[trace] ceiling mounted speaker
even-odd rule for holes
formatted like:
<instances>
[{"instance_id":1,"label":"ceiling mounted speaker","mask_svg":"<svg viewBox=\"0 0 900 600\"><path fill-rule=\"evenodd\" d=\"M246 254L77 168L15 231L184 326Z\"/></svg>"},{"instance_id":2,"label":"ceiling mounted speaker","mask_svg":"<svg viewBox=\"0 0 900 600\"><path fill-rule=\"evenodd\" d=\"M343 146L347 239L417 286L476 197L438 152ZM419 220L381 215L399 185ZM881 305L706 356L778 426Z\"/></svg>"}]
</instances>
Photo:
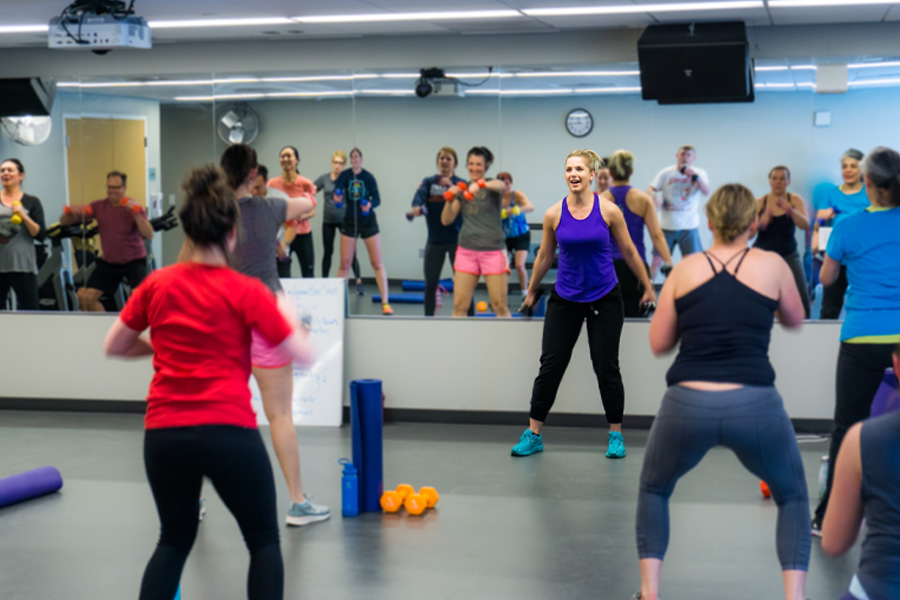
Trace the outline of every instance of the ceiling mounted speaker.
<instances>
[{"instance_id":1,"label":"ceiling mounted speaker","mask_svg":"<svg viewBox=\"0 0 900 600\"><path fill-rule=\"evenodd\" d=\"M754 98L754 74L744 22L726 22L648 26L638 41L638 55L643 100L657 100L659 104L675 104L737 102L752 102Z\"/></svg>"},{"instance_id":2,"label":"ceiling mounted speaker","mask_svg":"<svg viewBox=\"0 0 900 600\"><path fill-rule=\"evenodd\" d=\"M246 103L236 103L225 107L219 116L217 123L217 132L221 140L231 145L240 143L249 144L256 138L259 132L259 119L257 113Z\"/></svg>"}]
</instances>

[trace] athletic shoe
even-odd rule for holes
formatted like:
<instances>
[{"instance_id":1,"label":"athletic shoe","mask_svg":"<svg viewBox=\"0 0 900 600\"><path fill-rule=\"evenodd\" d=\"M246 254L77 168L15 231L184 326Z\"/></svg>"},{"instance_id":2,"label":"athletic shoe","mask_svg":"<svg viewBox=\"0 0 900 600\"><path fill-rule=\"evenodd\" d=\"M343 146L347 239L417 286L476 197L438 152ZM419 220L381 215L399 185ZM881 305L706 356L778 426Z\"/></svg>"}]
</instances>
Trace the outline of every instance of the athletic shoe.
<instances>
[{"instance_id":1,"label":"athletic shoe","mask_svg":"<svg viewBox=\"0 0 900 600\"><path fill-rule=\"evenodd\" d=\"M198 521L203 522L206 512L205 506L206 502L205 498L200 497L198 501Z\"/></svg>"},{"instance_id":2,"label":"athletic shoe","mask_svg":"<svg viewBox=\"0 0 900 600\"><path fill-rule=\"evenodd\" d=\"M315 522L327 520L330 516L330 510L327 506L314 504L308 494L306 501L302 503L292 503L291 507L287 515L286 520L287 525L292 526L304 526Z\"/></svg>"},{"instance_id":3,"label":"athletic shoe","mask_svg":"<svg viewBox=\"0 0 900 600\"><path fill-rule=\"evenodd\" d=\"M626 451L622 434L618 432L609 432L608 437L608 448L606 454L606 458L624 458L626 455Z\"/></svg>"},{"instance_id":4,"label":"athletic shoe","mask_svg":"<svg viewBox=\"0 0 900 600\"><path fill-rule=\"evenodd\" d=\"M536 434L529 429L526 429L520 438L519 442L512 448L511 453L512 456L526 456L543 451L542 435Z\"/></svg>"},{"instance_id":5,"label":"athletic shoe","mask_svg":"<svg viewBox=\"0 0 900 600\"><path fill-rule=\"evenodd\" d=\"M385 315L392 315L395 313L394 312L390 305L386 303L385 303L383 304L382 305L382 314Z\"/></svg>"},{"instance_id":6,"label":"athletic shoe","mask_svg":"<svg viewBox=\"0 0 900 600\"><path fill-rule=\"evenodd\" d=\"M811 534L816 537L822 537L822 530L821 532L822 525L820 517L814 517L811 522Z\"/></svg>"},{"instance_id":7,"label":"athletic shoe","mask_svg":"<svg viewBox=\"0 0 900 600\"><path fill-rule=\"evenodd\" d=\"M633 595L631 600L641 600L641 593L642 592L638 591ZM659 595L658 598L657 596L658 600L660 599Z\"/></svg>"},{"instance_id":8,"label":"athletic shoe","mask_svg":"<svg viewBox=\"0 0 900 600\"><path fill-rule=\"evenodd\" d=\"M365 296L366 292L365 286L362 282L358 282L356 288L357 286L357 291L358 295L363 296Z\"/></svg>"}]
</instances>

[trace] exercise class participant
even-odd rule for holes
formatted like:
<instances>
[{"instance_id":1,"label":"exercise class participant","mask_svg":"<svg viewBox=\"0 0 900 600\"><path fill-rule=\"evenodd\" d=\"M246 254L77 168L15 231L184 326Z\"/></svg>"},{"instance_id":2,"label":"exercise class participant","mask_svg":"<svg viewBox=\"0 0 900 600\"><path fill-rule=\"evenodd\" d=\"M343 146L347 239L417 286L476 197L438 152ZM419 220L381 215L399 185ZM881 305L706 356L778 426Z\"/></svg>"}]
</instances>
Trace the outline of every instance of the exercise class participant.
<instances>
[{"instance_id":1,"label":"exercise class participant","mask_svg":"<svg viewBox=\"0 0 900 600\"><path fill-rule=\"evenodd\" d=\"M292 198L297 198L307 196L312 200L312 208L297 219L296 224L287 228L284 239L289 260L292 255L296 253L301 270L301 276L305 278L314 278L314 265L315 261L312 231L309 221L316 213L316 203L315 198L316 188L312 181L300 175L298 170L299 160L299 151L293 146L286 146L279 152L279 161L283 170L282 175L273 178L268 181L268 186L282 191ZM288 262L288 269L284 277L290 277L290 259Z\"/></svg>"},{"instance_id":2,"label":"exercise class participant","mask_svg":"<svg viewBox=\"0 0 900 600\"><path fill-rule=\"evenodd\" d=\"M652 426L641 473L636 529L642 587L634 599L657 600L660 574L669 539L668 501L678 480L698 464L708 450L719 445L730 448L748 470L768 484L779 510L776 543L787 600L803 600L811 540L805 525L809 509L803 466L794 431L774 384L775 374L767 356L774 314L784 328L797 329L803 324L803 307L790 268L778 254L747 247L757 225L757 203L750 190L739 184L728 184L715 191L705 209L714 240L708 251L687 256L678 263L665 281L658 306L650 325L650 346L655 355L667 354L680 343L679 352L667 374L667 390Z\"/></svg>"},{"instance_id":3,"label":"exercise class participant","mask_svg":"<svg viewBox=\"0 0 900 600\"><path fill-rule=\"evenodd\" d=\"M0 310L6 310L8 293L11 288L15 291L18 310L39 310L39 303L37 277L37 259L34 240L41 242L47 237L42 205L37 197L24 193L21 188L25 173L24 167L18 159L10 158L0 162L0 183L3 187L0 191Z\"/></svg>"},{"instance_id":4,"label":"exercise class participant","mask_svg":"<svg viewBox=\"0 0 900 600\"><path fill-rule=\"evenodd\" d=\"M125 357L153 356L154 376L148 392L145 422L144 463L161 524L159 543L145 570L139 596L141 600L170 600L175 596L184 565L198 530L197 503L203 476L208 477L237 521L250 554L247 592L250 599L280 599L283 595L283 570L276 513L275 484L267 453L258 431L247 384L251 371L251 331L256 331L273 346L304 365L313 362L305 330L294 331L279 311L273 294L259 281L236 272L227 266L237 237L240 209L220 170L211 165L192 171L182 185L187 197L179 214L189 245L188 260L153 272L132 295L105 338L106 355ZM149 327L150 337L140 334Z\"/></svg>"},{"instance_id":5,"label":"exercise class participant","mask_svg":"<svg viewBox=\"0 0 900 600\"><path fill-rule=\"evenodd\" d=\"M710 193L708 176L705 170L693 166L697 156L696 150L691 145L682 145L676 153L676 164L661 170L654 178L646 191L656 201L659 209L659 220L671 252L677 243L683 257L703 250L699 232L699 206L700 196ZM652 278L656 276L662 264L662 257L654 253L651 270Z\"/></svg>"},{"instance_id":6,"label":"exercise class participant","mask_svg":"<svg viewBox=\"0 0 900 600\"><path fill-rule=\"evenodd\" d=\"M865 188L860 164L864 156L858 149L850 148L841 157L841 172L843 183L829 188L823 199L819 201L816 213L816 222L810 248L814 254L824 250L825 243L820 244L819 239L820 224L827 223L833 229L839 222L853 214L866 210L871 204ZM823 282L823 292L820 319L838 319L844 304L844 297L848 287L846 268L841 266L836 279L828 285Z\"/></svg>"},{"instance_id":7,"label":"exercise class participant","mask_svg":"<svg viewBox=\"0 0 900 600\"><path fill-rule=\"evenodd\" d=\"M831 497L822 528L822 548L830 555L836 557L845 554L855 543L865 519L866 530L857 571L841 600L871 600L900 598L900 472L896 469L900 461L900 411L893 412L855 424L848 430L838 454ZM900 373L900 344L892 356L895 375Z\"/></svg>"},{"instance_id":8,"label":"exercise class participant","mask_svg":"<svg viewBox=\"0 0 900 600\"><path fill-rule=\"evenodd\" d=\"M503 171L497 175L497 179L503 182L509 187L509 191L503 193L501 215L504 232L506 239L506 251L512 255L512 262L517 272L521 293L526 294L528 287L528 277L526 264L531 244L531 233L525 214L535 211L534 206L523 192L513 189L513 179L511 173Z\"/></svg>"},{"instance_id":9,"label":"exercise class participant","mask_svg":"<svg viewBox=\"0 0 900 600\"><path fill-rule=\"evenodd\" d=\"M611 185L612 177L608 165L608 159L601 159L601 166L597 169L596 180L596 193L601 194L609 189Z\"/></svg>"},{"instance_id":10,"label":"exercise class participant","mask_svg":"<svg viewBox=\"0 0 900 600\"><path fill-rule=\"evenodd\" d=\"M290 272L291 258L286 244L284 241L284 236L288 228L295 224L286 222L278 229L275 240L277 271L279 277L284 278L290 278L291 274ZM257 170L257 175L254 184L250 191L250 195L262 198L271 197L285 200L290 197L284 192L278 189L268 187L269 175L268 168L264 165L258 163Z\"/></svg>"},{"instance_id":11,"label":"exercise class participant","mask_svg":"<svg viewBox=\"0 0 900 600\"><path fill-rule=\"evenodd\" d=\"M612 249L617 242L633 273L644 286L643 302L655 302L655 294L645 267L632 242L622 213L614 204L591 191L591 184L602 159L591 150L574 150L565 161L565 176L569 191L566 197L545 212L543 224L543 238L532 272L532 279L522 307L534 306L536 293L543 278L551 267L559 246L557 279L548 302L543 331L540 370L533 387L529 425L512 451L513 456L526 456L543 450L541 430L552 405L585 319L592 363L609 427L607 458L622 458L626 453L621 427L624 410L624 388L618 362L620 336L624 318L621 291L613 266Z\"/></svg>"},{"instance_id":12,"label":"exercise class participant","mask_svg":"<svg viewBox=\"0 0 900 600\"><path fill-rule=\"evenodd\" d=\"M293 317L293 309L282 289L275 260L276 236L283 223L294 220L311 210L313 203L309 195L288 199L254 196L250 191L257 178L257 156L254 149L245 144L236 144L229 147L221 156L221 166L238 199L240 211L241 235L234 251L234 267L241 273L259 279L275 294L280 305ZM298 443L292 408L293 384L293 363L290 355L278 351L257 333L254 333L251 348L252 373L259 386L265 413L270 425L272 443L288 487L291 503L286 519L287 525L300 526L327 519L331 515L328 507L312 503L303 492Z\"/></svg>"},{"instance_id":13,"label":"exercise class participant","mask_svg":"<svg viewBox=\"0 0 900 600\"><path fill-rule=\"evenodd\" d=\"M456 151L450 147L443 147L438 151L437 160L438 173L424 178L419 185L412 200L412 216L425 216L427 228L427 239L424 251L424 279L425 283L424 302L424 316L434 316L436 307L436 296L445 256L448 256L451 268L455 260L459 230L462 224L462 217L458 216L456 220L448 225L444 225L441 220L445 199L443 194L465 180L455 175L458 159ZM473 307L470 314L474 314Z\"/></svg>"},{"instance_id":14,"label":"exercise class participant","mask_svg":"<svg viewBox=\"0 0 900 600\"><path fill-rule=\"evenodd\" d=\"M345 209L342 204L340 208L336 206L334 196L335 182L347 165L347 154L341 150L336 150L332 153L331 162L331 171L321 175L314 181L317 193L321 191L323 195L323 219L322 226L323 244L322 277L329 277L336 234L339 230L345 214ZM365 287L362 282L358 260L354 253L352 269L356 279L358 295L365 295Z\"/></svg>"},{"instance_id":15,"label":"exercise class participant","mask_svg":"<svg viewBox=\"0 0 900 600\"><path fill-rule=\"evenodd\" d=\"M376 179L371 173L362 168L362 154L360 149L354 147L350 153L351 168L343 171L335 182L335 195L340 189L345 205L345 213L341 228L340 263L337 277L346 278L356 255L357 238L362 238L375 274L376 283L382 300L382 315L393 315L393 310L389 303L388 279L382 260L381 238L374 210L381 202Z\"/></svg>"},{"instance_id":16,"label":"exercise class participant","mask_svg":"<svg viewBox=\"0 0 900 600\"><path fill-rule=\"evenodd\" d=\"M846 313L840 332L840 348L837 362L834 419L829 452L829 465L835 465L841 442L851 426L869 416L872 400L880 384L884 369L891 367L891 352L900 339L900 207L900 154L890 148L878 147L865 158L861 166L867 195L871 202L870 208L839 220L829 238L824 261L819 276L824 286L832 285L844 270L849 285L847 294ZM833 467L829 472L825 493L816 509L812 525L813 534L818 536L829 500L834 472Z\"/></svg>"},{"instance_id":17,"label":"exercise class participant","mask_svg":"<svg viewBox=\"0 0 900 600\"><path fill-rule=\"evenodd\" d=\"M780 165L772 168L769 173L770 192L757 200L758 205L759 223L758 232L754 247L775 252L782 256L793 273L804 308L805 317L810 318L810 306L806 279L803 267L797 248L795 233L797 227L803 230L809 230L809 218L804 200L798 195L786 191L790 183L790 171L787 166Z\"/></svg>"},{"instance_id":18,"label":"exercise class participant","mask_svg":"<svg viewBox=\"0 0 900 600\"><path fill-rule=\"evenodd\" d=\"M622 212L630 237L645 268L649 272L646 262L646 252L644 242L644 227L648 229L655 250L663 259L667 271L672 268L671 256L665 237L658 223L655 206L651 197L642 191L630 186L630 178L633 172L634 156L626 150L617 150L608 160L606 169L612 178L612 184L605 198L612 200ZM612 246L613 262L616 275L621 287L623 300L624 316L632 318L647 316L647 312L641 309L641 301L643 294L643 287L639 279L635 277L620 251L618 244Z\"/></svg>"},{"instance_id":19,"label":"exercise class participant","mask_svg":"<svg viewBox=\"0 0 900 600\"><path fill-rule=\"evenodd\" d=\"M510 317L507 301L508 270L505 253L505 237L502 225L501 212L502 195L507 189L507 184L498 180L484 180L485 175L493 161L493 154L485 147L473 147L467 154L467 168L470 180L467 190L457 187L451 188L452 199L446 202L441 214L441 222L448 226L454 223L460 214L463 218L454 265L454 317L466 316L479 278L484 276L492 309L498 317Z\"/></svg>"}]
</instances>

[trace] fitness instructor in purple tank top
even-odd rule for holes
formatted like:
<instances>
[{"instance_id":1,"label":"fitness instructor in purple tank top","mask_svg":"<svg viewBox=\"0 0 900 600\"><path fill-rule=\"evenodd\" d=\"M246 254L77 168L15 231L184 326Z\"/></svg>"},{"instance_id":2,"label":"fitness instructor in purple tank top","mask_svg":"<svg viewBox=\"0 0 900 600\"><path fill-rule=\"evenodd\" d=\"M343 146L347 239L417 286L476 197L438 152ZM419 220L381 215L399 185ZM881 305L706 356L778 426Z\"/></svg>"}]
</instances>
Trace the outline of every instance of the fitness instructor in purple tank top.
<instances>
[{"instance_id":1,"label":"fitness instructor in purple tank top","mask_svg":"<svg viewBox=\"0 0 900 600\"><path fill-rule=\"evenodd\" d=\"M575 150L566 158L565 175L570 194L545 212L543 224L543 240L532 271L532 278L522 308L532 307L541 281L551 267L558 245L559 249L557 280L548 302L543 334L540 370L533 387L529 425L512 451L513 456L525 456L544 450L541 429L553 403L584 321L586 320L591 357L610 429L606 456L610 458L625 457L625 449L621 426L624 409L624 390L618 360L620 335L624 319L621 290L613 267L612 248L617 244L632 271L644 287L643 302L654 302L656 297L646 269L632 242L622 213L613 203L591 192L591 185L602 160L591 150Z\"/></svg>"},{"instance_id":2,"label":"fitness instructor in purple tank top","mask_svg":"<svg viewBox=\"0 0 900 600\"><path fill-rule=\"evenodd\" d=\"M648 229L655 250L664 261L663 272L669 272L672 267L671 255L656 214L656 209L651 196L629 185L633 170L634 156L626 150L617 150L608 160L608 170L612 178L612 186L600 197L614 202L622 212L630 236L645 267L648 271L644 242L644 227ZM625 318L637 318L646 316L648 312L641 310L641 298L643 294L643 288L639 280L633 275L618 246L612 247L614 268L622 290L624 312Z\"/></svg>"}]
</instances>

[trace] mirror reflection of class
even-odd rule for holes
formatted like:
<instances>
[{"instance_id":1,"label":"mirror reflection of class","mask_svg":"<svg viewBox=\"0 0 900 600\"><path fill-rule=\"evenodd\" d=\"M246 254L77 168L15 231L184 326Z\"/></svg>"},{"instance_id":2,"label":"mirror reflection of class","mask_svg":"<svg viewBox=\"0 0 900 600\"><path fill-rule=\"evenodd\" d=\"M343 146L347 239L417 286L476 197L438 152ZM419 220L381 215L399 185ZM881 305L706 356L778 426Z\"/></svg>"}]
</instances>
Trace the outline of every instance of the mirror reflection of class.
<instances>
[{"instance_id":1,"label":"mirror reflection of class","mask_svg":"<svg viewBox=\"0 0 900 600\"><path fill-rule=\"evenodd\" d=\"M615 202L632 223L632 237L658 291L671 265L712 242L703 211L710 190L727 181L741 181L757 195L761 225L755 246L780 253L792 267L808 318L841 319L847 277L826 288L817 280L826 241L834 222L868 206L858 167L863 151L880 143L859 121L876 122L888 109L890 89L854 89L831 111L816 110L822 102L805 86L790 92L758 93L754 104L667 107L645 102L637 94L509 95L522 80L539 89L542 82L538 67L494 67L487 73L472 69L447 69L466 92L463 96L419 98L412 92L419 73L400 80L408 94L375 94L373 72L342 71L340 80L315 83L323 97L302 97L319 72L293 74L296 82L277 83L285 98L232 98L241 76L260 78L262 74L159 75L173 86L116 86L129 77L76 77L58 81L46 142L26 147L8 135L0 137L3 171L0 216L0 305L4 310L117 311L148 272L176 261L183 239L174 214L180 202L178 186L188 167L216 160L231 143L248 143L257 150L265 176L257 191L268 196L309 194L318 205L298 222L286 223L276 243L281 277L347 277L349 314L445 317L517 318L540 249L544 212L567 193L557 157L578 146L593 150L607 161L596 177L596 192ZM497 189L490 225L468 219L503 257L486 272L459 269L460 250L485 251L484 240L469 236L466 211L477 209L458 185L462 180L476 199L480 180ZM647 319L637 301L643 294L640 281L619 264L627 318ZM476 178L469 169L469 152L485 147L492 155ZM616 177L607 170L619 150L631 157ZM579 64L566 84L590 83L593 76ZM727 127L747 143L728 144L716 133ZM633 74L626 63L588 67ZM459 216L442 224L444 209L452 210L459 197ZM542 283L548 290L556 280L555 261ZM825 112L831 120L828 130L815 125ZM657 135L638 134L649 121ZM451 202L443 194L460 189Z\"/></svg>"}]
</instances>

